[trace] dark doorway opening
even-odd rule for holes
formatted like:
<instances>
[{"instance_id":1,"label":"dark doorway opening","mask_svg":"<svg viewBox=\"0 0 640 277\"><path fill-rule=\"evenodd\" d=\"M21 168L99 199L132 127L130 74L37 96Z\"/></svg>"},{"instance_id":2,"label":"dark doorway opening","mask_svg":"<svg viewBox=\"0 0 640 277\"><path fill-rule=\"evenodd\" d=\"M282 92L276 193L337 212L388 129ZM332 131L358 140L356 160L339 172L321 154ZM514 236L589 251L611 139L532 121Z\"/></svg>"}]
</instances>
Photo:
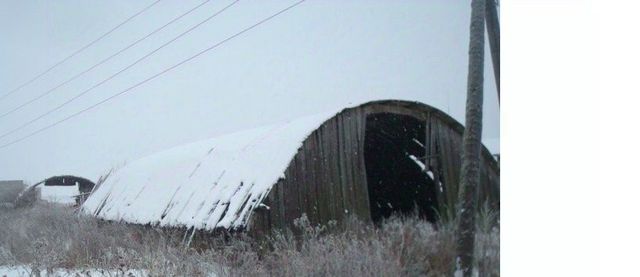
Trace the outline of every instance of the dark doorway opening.
<instances>
[{"instance_id":1,"label":"dark doorway opening","mask_svg":"<svg viewBox=\"0 0 640 277\"><path fill-rule=\"evenodd\" d=\"M424 161L425 123L415 118L410 116L387 113L379 113L367 116L365 134L364 154L367 177L371 217L374 223L378 223L383 219L395 214L408 215L417 212L420 217L431 222L435 222L436 187L434 181L422 170L420 161Z\"/></svg>"}]
</instances>

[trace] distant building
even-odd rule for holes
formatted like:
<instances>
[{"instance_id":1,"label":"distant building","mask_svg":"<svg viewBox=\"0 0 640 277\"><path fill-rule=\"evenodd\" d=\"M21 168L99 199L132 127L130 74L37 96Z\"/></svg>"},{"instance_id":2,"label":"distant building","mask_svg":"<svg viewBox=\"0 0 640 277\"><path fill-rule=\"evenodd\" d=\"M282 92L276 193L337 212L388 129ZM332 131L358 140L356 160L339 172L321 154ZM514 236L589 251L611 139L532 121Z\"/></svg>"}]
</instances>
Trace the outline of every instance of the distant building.
<instances>
[{"instance_id":1,"label":"distant building","mask_svg":"<svg viewBox=\"0 0 640 277\"><path fill-rule=\"evenodd\" d=\"M68 204L72 203L78 206L84 202L93 189L95 185L92 181L81 177L69 175L63 175L59 176L53 176L28 187L20 194L15 198L16 206L22 206L29 205L36 200L42 199L39 186L43 185L45 187L59 187L63 188L67 187L72 189L71 190L67 190L61 195L46 195L47 197L42 200L57 202L64 204ZM56 197L63 197L69 199L56 199Z\"/></svg>"},{"instance_id":2,"label":"distant building","mask_svg":"<svg viewBox=\"0 0 640 277\"><path fill-rule=\"evenodd\" d=\"M247 230L257 235L275 229L290 227L305 213L312 224L323 224L333 220L340 222L351 214L367 221L376 222L395 213L405 214L415 211L428 220L437 221L437 213L444 214L447 207L454 207L457 198L461 158L463 126L445 113L421 103L391 100L368 102L358 106L230 134L170 149L135 161L115 170L98 184L82 207L83 212L105 219L141 224L181 227L206 230ZM488 203L493 209L499 209L499 166L487 149L483 147L478 201Z\"/></svg>"},{"instance_id":3,"label":"distant building","mask_svg":"<svg viewBox=\"0 0 640 277\"><path fill-rule=\"evenodd\" d=\"M70 194L64 195L73 199L73 201L76 205L80 205L84 202L95 186L94 182L85 178L76 176L68 175L63 175L61 176L55 176L48 178L44 181L44 187L72 187L73 189Z\"/></svg>"},{"instance_id":4,"label":"distant building","mask_svg":"<svg viewBox=\"0 0 640 277\"><path fill-rule=\"evenodd\" d=\"M9 180L5 181L0 181L0 202L3 203L9 202L13 202L19 193L26 188L26 184L21 180Z\"/></svg>"},{"instance_id":5,"label":"distant building","mask_svg":"<svg viewBox=\"0 0 640 277\"><path fill-rule=\"evenodd\" d=\"M0 206L13 206L14 202L20 193L26 188L26 184L21 180L8 180L6 181L0 181Z\"/></svg>"}]
</instances>

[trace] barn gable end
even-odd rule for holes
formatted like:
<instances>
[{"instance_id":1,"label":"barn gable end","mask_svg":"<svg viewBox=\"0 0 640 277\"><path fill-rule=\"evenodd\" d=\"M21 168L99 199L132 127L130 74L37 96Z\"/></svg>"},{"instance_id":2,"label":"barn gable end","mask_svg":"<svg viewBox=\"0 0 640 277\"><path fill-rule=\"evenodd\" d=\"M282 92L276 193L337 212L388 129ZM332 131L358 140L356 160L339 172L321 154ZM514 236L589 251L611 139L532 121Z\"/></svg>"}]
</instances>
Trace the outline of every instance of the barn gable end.
<instances>
[{"instance_id":1,"label":"barn gable end","mask_svg":"<svg viewBox=\"0 0 640 277\"><path fill-rule=\"evenodd\" d=\"M367 139L372 136L372 121L386 116L405 117L410 118L422 125L422 141L413 150L415 155L425 167L423 176L425 183L434 183L434 189L430 191L426 189L419 190L420 195L401 195L409 201L431 198L432 206L424 207L425 218L434 221L432 209L438 209L443 212L444 207L451 207L457 199L457 187L461 162L461 149L463 126L439 110L417 102L389 100L371 102L344 110L322 124L306 139L284 174L285 178L279 180L274 186L265 203L270 209L257 211L251 220L251 231L257 235L274 229L293 227L293 220L305 214L312 225L325 224L331 220L341 221L351 214L368 221L376 220L376 201L370 193L371 186L367 175L373 175L366 162ZM483 147L481 186L479 190L479 203L486 202L495 209L499 209L499 168L489 151ZM395 199L397 204L410 205L414 203L398 203L398 197L387 197L383 196L381 208L398 212L400 207L384 207ZM391 125L378 127L393 132L409 126L393 126L399 122L380 122ZM401 165L420 171L419 165L409 163ZM389 190L402 190L398 187L391 187L379 194L388 194ZM413 205L404 209L413 211ZM388 215L389 210L380 212ZM381 145L374 145L372 150Z\"/></svg>"}]
</instances>

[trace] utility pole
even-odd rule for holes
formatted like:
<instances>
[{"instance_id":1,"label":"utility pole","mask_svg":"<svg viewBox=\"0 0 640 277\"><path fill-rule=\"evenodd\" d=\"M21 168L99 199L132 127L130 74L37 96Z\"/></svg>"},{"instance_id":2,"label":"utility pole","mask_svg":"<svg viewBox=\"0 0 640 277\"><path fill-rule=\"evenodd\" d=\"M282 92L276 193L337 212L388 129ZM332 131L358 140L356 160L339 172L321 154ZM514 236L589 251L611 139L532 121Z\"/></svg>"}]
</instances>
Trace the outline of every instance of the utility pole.
<instances>
[{"instance_id":1,"label":"utility pole","mask_svg":"<svg viewBox=\"0 0 640 277\"><path fill-rule=\"evenodd\" d=\"M482 131L484 60L485 0L472 0L472 6L470 30L469 58L466 109L465 114L465 128L463 136L463 142L462 165L460 179L460 186L457 206L458 224L456 230L457 262L465 277L472 277L475 237L475 228L476 198L480 180L481 136Z\"/></svg>"},{"instance_id":2,"label":"utility pole","mask_svg":"<svg viewBox=\"0 0 640 277\"><path fill-rule=\"evenodd\" d=\"M498 97L498 103L500 103L500 30L498 14L496 0L486 0L486 7L485 12L488 37L490 48L495 79Z\"/></svg>"}]
</instances>

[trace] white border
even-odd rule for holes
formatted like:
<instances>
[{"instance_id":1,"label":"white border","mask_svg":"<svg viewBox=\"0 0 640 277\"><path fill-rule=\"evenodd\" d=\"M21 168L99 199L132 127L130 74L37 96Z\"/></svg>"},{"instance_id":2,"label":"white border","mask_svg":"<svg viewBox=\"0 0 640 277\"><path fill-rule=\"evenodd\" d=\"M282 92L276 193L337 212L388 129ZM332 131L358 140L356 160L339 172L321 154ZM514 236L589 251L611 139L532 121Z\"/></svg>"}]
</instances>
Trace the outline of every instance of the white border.
<instances>
[{"instance_id":1,"label":"white border","mask_svg":"<svg viewBox=\"0 0 640 277\"><path fill-rule=\"evenodd\" d=\"M613 1L531 0L527 1L501 1L502 99L501 110L501 211L501 258L501 273L505 276L632 276L638 272L632 268L639 253L637 220L640 204L635 166L638 152L628 145L639 144L637 117L630 115L640 109L640 101L627 100L618 94L640 95L640 74L640 63L630 63L640 50L637 40L640 35L640 24L632 24L640 15L637 2L627 1L622 5ZM598 97L600 87L607 92ZM626 65L610 64L612 61Z\"/></svg>"}]
</instances>

